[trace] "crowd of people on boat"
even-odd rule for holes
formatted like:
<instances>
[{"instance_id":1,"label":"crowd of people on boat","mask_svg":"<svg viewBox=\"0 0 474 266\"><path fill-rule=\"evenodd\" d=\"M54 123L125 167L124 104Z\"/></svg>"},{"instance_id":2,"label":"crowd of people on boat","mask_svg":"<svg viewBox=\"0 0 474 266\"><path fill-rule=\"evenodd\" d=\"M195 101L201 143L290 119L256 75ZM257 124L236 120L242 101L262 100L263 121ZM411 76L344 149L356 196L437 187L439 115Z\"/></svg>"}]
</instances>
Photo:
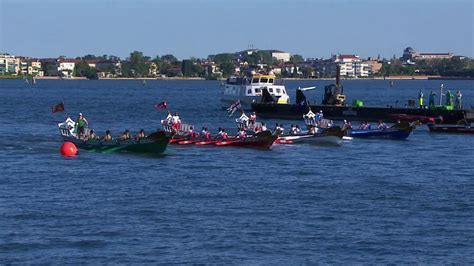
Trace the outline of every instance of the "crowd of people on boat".
<instances>
[{"instance_id":1,"label":"crowd of people on boat","mask_svg":"<svg viewBox=\"0 0 474 266\"><path fill-rule=\"evenodd\" d=\"M104 134L100 137L96 134L94 130L88 128L89 123L82 113L79 113L78 117L75 123L75 129L77 137L82 140L87 141L94 141L98 140L103 141L109 141L114 140L110 130L106 130ZM146 138L144 129L140 129L134 137L132 137L130 131L127 129L116 139L120 141L133 140L139 141Z\"/></svg>"},{"instance_id":2,"label":"crowd of people on boat","mask_svg":"<svg viewBox=\"0 0 474 266\"><path fill-rule=\"evenodd\" d=\"M189 126L186 132L181 131L181 120L178 113L173 114L169 113L166 119L161 121L162 125L170 126L174 133L190 139L195 139L199 138L206 141L215 140L226 140L230 138L241 139L245 139L251 137L255 134L268 130L275 135L299 135L305 133L298 125L292 123L287 133L283 124L276 123L274 128L270 130L267 128L266 124L257 122L257 117L254 111L248 118L242 111L242 115L236 121L238 125L238 133L234 136L230 137L224 128L219 128L216 135L212 136L211 131L206 127L202 127L201 131L197 132L193 126ZM84 140L92 140L109 141L114 140L110 130L106 130L103 136L98 137L93 129L86 129L89 124L87 120L80 112L76 122L78 138ZM318 133L318 128L321 124L323 120L323 113L321 111L313 116L304 116L307 129L306 133L312 134ZM141 128L133 138L128 128L116 139L120 141L134 140L138 141L146 138L145 131ZM358 128L360 130L371 130L373 126L367 121L363 121ZM383 130L389 128L384 122L380 120L377 125L377 129ZM352 129L351 122L344 120L342 130Z\"/></svg>"},{"instance_id":3,"label":"crowd of people on boat","mask_svg":"<svg viewBox=\"0 0 474 266\"><path fill-rule=\"evenodd\" d=\"M445 94L441 94L440 97L444 96L446 97L445 106L450 106L455 109L460 110L463 108L462 103L462 98L463 96L460 90L457 90L456 94L454 95L449 89ZM436 107L435 101L436 93L432 90L429 95L428 104L428 108L432 109ZM418 96L418 103L420 108L424 108L424 95L422 91L420 89ZM441 104L441 99L440 102Z\"/></svg>"}]
</instances>

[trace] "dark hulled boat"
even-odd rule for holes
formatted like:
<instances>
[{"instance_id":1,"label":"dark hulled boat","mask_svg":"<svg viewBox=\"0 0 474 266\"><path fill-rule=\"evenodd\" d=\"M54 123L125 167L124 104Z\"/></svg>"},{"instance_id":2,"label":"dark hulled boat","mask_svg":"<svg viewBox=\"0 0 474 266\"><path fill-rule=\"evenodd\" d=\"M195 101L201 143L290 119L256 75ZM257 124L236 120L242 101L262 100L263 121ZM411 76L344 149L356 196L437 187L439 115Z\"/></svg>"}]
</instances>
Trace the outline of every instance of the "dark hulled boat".
<instances>
[{"instance_id":1,"label":"dark hulled boat","mask_svg":"<svg viewBox=\"0 0 474 266\"><path fill-rule=\"evenodd\" d=\"M407 139L412 132L415 127L411 124L406 122L402 122L394 125L392 127L384 129L363 130L355 129L351 129L347 131L347 136L355 138L380 139L384 139L403 140Z\"/></svg>"},{"instance_id":2,"label":"dark hulled boat","mask_svg":"<svg viewBox=\"0 0 474 266\"><path fill-rule=\"evenodd\" d=\"M428 129L429 127L430 132L441 133L451 133L470 134L474 134L474 127L472 127L470 122L464 122L466 123L462 123L454 125L444 125L428 124Z\"/></svg>"},{"instance_id":3,"label":"dark hulled boat","mask_svg":"<svg viewBox=\"0 0 474 266\"><path fill-rule=\"evenodd\" d=\"M123 151L136 153L159 154L164 152L169 142L169 138L164 131L160 131L150 134L146 138L138 140L134 139L126 140L123 141L114 139L109 141L104 141L96 139L92 140L84 140L78 138L74 131L75 122L68 117L65 122L58 124L61 135L64 141L68 141L73 143L80 149L91 151L105 152L109 153L114 152L123 152Z\"/></svg>"},{"instance_id":4,"label":"dark hulled boat","mask_svg":"<svg viewBox=\"0 0 474 266\"><path fill-rule=\"evenodd\" d=\"M406 117L410 117L414 118L419 117L437 118L441 123L454 124L458 121L474 115L474 110L449 110L443 106L434 108L400 107L367 107L358 105L352 106L348 106L345 102L345 96L343 93L343 87L340 83L339 70L336 77L336 84L326 85L322 104L309 104L302 90L298 89L296 92L296 104L280 104L264 89L262 89L262 97L260 103L252 103L252 108L260 117L280 119L298 119L310 109L323 111L325 118L337 120L342 120L344 119L362 121L374 121L383 120L389 122L397 122L398 118L402 113Z\"/></svg>"}]
</instances>

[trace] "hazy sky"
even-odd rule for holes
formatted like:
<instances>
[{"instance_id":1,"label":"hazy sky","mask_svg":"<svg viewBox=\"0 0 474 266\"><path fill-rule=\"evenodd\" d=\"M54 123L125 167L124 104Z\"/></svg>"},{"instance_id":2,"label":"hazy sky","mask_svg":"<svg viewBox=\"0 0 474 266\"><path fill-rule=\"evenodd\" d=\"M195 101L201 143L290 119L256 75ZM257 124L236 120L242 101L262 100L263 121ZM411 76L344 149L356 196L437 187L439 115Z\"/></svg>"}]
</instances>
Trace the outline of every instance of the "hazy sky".
<instances>
[{"instance_id":1,"label":"hazy sky","mask_svg":"<svg viewBox=\"0 0 474 266\"><path fill-rule=\"evenodd\" d=\"M86 54L128 56L131 51L138 50L149 56L171 53L182 59L192 57L205 57L210 54L245 50L250 44L259 49L277 49L300 54L306 57L328 57L333 53L355 53L363 57L380 55L384 57L400 56L405 47L410 46L421 52L447 52L474 57L474 0L364 0L360 1L326 0L322 1L284 0L231 0L227 1L207 0L116 1L108 0L0 0L0 52L37 57L56 57L60 55L74 57Z\"/></svg>"}]
</instances>

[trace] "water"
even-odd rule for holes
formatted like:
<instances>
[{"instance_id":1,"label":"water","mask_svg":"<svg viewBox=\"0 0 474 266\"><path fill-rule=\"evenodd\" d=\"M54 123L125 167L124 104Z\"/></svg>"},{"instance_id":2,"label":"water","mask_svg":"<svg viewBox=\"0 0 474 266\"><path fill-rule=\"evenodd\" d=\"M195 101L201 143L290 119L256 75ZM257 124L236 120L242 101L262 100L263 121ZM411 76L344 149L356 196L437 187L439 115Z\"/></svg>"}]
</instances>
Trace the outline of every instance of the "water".
<instances>
[{"instance_id":1,"label":"water","mask_svg":"<svg viewBox=\"0 0 474 266\"><path fill-rule=\"evenodd\" d=\"M295 145L277 145L270 151L233 148L170 146L165 155L156 157L126 154L107 154L84 152L72 160L59 156L60 141L56 124L64 118L64 113L51 114L50 106L64 100L67 112L74 117L82 111L99 134L108 129L117 134L127 128L135 132L142 127L149 133L167 113L152 108L155 103L167 100L172 111L179 111L183 120L214 129L222 125L231 130L236 126L219 105L219 81L148 81L145 87L141 81L56 81L37 80L37 86L27 85L21 80L0 80L0 230L0 263L147 263L288 264L360 262L383 263L474 263L474 136L433 134L421 126L405 141L354 140L339 147ZM365 100L366 105L404 103L409 98L415 98L421 87L427 96L431 87L438 93L439 81L397 81L392 89L387 81L344 81L347 97ZM466 106L474 105L474 81L444 81L446 88L463 90ZM321 88L329 82L289 81L286 85L294 99L294 87L314 85ZM321 100L321 89L308 93L308 98ZM298 121L281 121L287 126Z\"/></svg>"}]
</instances>

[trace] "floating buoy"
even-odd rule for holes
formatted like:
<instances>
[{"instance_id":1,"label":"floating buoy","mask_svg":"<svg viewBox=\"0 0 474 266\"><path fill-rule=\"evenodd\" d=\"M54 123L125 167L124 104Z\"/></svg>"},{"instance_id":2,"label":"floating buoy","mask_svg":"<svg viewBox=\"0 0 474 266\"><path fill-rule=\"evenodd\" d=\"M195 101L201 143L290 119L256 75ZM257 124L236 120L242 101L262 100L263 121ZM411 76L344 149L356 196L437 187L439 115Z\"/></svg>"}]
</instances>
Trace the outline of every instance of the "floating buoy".
<instances>
[{"instance_id":1,"label":"floating buoy","mask_svg":"<svg viewBox=\"0 0 474 266\"><path fill-rule=\"evenodd\" d=\"M70 157L76 156L78 152L77 148L75 144L71 142L65 142L61 145L60 150L60 151L63 156Z\"/></svg>"}]
</instances>

